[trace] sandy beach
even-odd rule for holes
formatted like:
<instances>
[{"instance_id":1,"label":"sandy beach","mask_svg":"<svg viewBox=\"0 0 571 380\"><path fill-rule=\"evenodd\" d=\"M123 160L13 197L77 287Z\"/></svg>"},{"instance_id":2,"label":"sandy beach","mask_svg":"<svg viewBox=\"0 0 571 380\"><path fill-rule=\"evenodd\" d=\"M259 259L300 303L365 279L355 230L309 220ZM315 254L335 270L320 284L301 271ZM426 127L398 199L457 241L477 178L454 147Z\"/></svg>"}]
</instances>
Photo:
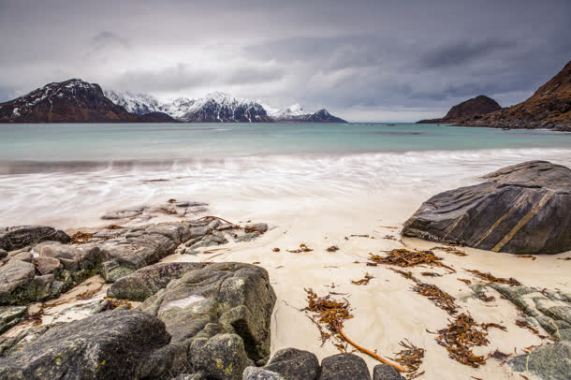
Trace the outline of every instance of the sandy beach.
<instances>
[{"instance_id":1,"label":"sandy beach","mask_svg":"<svg viewBox=\"0 0 571 380\"><path fill-rule=\"evenodd\" d=\"M269 231L254 241L200 249L197 254L175 254L164 258L162 262L240 262L260 265L269 272L271 284L277 295L271 326L271 353L283 348L294 347L314 352L320 359L339 352L331 341L322 344L319 331L304 309L307 305L306 289L311 289L319 295L333 294L336 299L346 299L350 304L353 317L345 323L346 333L359 344L388 357L401 350L400 341L409 341L426 352L419 372L423 379L521 379L520 374L514 374L508 365L490 357L484 366L475 368L455 362L435 339L437 330L445 328L451 316L424 297L411 290L414 284L384 265L366 266L370 254L382 254L395 248L430 249L439 244L415 239L401 239L400 231L404 222L426 198L425 193L436 190L424 189L415 194L392 191L361 193L357 196L318 197L310 196L280 197L278 201L268 198L259 200L254 208L252 202L221 202L212 204L208 213L221 216L235 223L266 222L270 227ZM446 268L422 266L410 268L413 274L427 283L434 284L455 298L461 312L467 312L479 323L497 323L507 330L489 329L489 345L474 348L474 352L486 356L497 350L511 355L522 354L527 348L551 342L514 323L522 315L515 306L491 289L485 291L495 299L487 303L477 298L471 288L459 279L478 280L468 269L489 272L498 277L513 278L528 286L570 291L569 262L561 259L571 257L571 253L526 257L466 248L460 248L467 256L459 256L439 250L434 251L454 272ZM87 316L81 306L104 296L108 286L95 277L58 298L45 304L43 322L68 321ZM367 274L373 277L365 286L352 284ZM365 359L371 368L378 363L368 356L357 353ZM311 252L292 253L303 243ZM25 328L26 323L9 331L7 335L13 335ZM428 271L442 276L424 278L420 273ZM329 246L337 246L340 250L327 252ZM171 220L167 215L152 222Z\"/></svg>"}]
</instances>

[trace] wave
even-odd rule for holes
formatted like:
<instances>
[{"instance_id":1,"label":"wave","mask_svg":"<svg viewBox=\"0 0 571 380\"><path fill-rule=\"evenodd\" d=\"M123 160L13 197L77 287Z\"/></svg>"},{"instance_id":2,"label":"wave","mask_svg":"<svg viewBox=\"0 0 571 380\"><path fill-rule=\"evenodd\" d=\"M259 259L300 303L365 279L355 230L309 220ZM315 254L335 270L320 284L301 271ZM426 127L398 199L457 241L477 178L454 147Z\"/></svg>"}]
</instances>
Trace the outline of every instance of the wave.
<instances>
[{"instance_id":1,"label":"wave","mask_svg":"<svg viewBox=\"0 0 571 380\"><path fill-rule=\"evenodd\" d=\"M317 202L360 202L382 198L391 199L404 197L413 207L437 192L478 182L481 176L504 166L531 160L547 160L571 167L571 149L500 149L496 150L412 152L404 153L373 153L338 155L278 155L239 157L219 159L171 160L150 161L146 160L49 162L0 162L0 219L3 225L13 225L23 223L46 223L62 227L91 225L104 213L110 210L168 200L170 198L204 201L223 209L225 216L237 210L275 209L291 213L293 208Z\"/></svg>"}]
</instances>

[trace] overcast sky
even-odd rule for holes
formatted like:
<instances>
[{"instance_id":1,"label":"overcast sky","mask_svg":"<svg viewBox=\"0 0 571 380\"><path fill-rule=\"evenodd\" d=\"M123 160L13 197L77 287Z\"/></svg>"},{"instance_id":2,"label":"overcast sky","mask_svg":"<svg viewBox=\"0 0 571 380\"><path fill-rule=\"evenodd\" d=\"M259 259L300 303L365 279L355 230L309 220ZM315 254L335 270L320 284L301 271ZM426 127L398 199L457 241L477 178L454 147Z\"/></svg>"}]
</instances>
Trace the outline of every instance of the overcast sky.
<instances>
[{"instance_id":1,"label":"overcast sky","mask_svg":"<svg viewBox=\"0 0 571 380\"><path fill-rule=\"evenodd\" d=\"M392 1L324 0L210 0L206 1L158 0L85 1L75 0L0 0L0 101L8 100L50 82L76 77L101 84L103 88L151 93L164 100L181 95L198 96L214 91L225 91L237 96L259 99L277 108L299 102L310 111L324 106L334 113L353 121L406 121L441 115L453 104L479 94L491 95L504 106L523 100L571 59L571 0L396 0Z\"/></svg>"}]
</instances>

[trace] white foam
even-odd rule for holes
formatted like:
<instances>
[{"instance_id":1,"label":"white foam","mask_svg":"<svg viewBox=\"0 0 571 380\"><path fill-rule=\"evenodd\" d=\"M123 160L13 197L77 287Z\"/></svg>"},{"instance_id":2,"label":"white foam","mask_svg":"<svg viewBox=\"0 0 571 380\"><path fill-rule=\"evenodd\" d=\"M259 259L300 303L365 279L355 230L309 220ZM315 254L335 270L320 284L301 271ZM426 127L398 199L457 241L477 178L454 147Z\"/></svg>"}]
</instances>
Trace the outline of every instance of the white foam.
<instances>
[{"instance_id":1,"label":"white foam","mask_svg":"<svg viewBox=\"0 0 571 380\"><path fill-rule=\"evenodd\" d=\"M498 150L354 154L330 156L326 155L296 156L259 156L212 160L178 161L153 165L134 162L130 165L111 165L87 171L65 171L46 173L0 175L0 220L2 225L32 224L43 223L65 228L101 224L100 216L109 211L139 205L165 201L171 198L208 202L222 211L248 215L260 205L278 210L325 198L356 199L363 196L383 197L388 194L410 194L423 200L440 191L477 182L480 176L504 166L530 160L541 159L571 166L571 151L564 149L502 149ZM148 181L158 178L167 180L162 182Z\"/></svg>"}]
</instances>

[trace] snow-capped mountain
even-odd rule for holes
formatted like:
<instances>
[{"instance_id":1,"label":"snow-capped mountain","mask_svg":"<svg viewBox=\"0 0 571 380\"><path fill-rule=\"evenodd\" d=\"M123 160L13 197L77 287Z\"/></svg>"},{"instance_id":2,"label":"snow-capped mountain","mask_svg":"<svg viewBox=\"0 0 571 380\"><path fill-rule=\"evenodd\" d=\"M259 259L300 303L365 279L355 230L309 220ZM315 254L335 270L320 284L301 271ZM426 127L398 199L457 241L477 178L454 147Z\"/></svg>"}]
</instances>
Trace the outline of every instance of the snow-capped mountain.
<instances>
[{"instance_id":1,"label":"snow-capped mountain","mask_svg":"<svg viewBox=\"0 0 571 380\"><path fill-rule=\"evenodd\" d=\"M16 99L0 104L0 123L47 123L70 122L150 122L175 121L167 115L150 113L142 116L129 112L123 107L115 103L105 96L101 88L98 84L86 82L80 79L71 79L61 82L54 82L46 85Z\"/></svg>"},{"instance_id":2,"label":"snow-capped mountain","mask_svg":"<svg viewBox=\"0 0 571 380\"><path fill-rule=\"evenodd\" d=\"M281 110L272 108L258 101L240 98L221 92L212 93L200 98L194 99L182 97L169 102L161 102L153 96L145 94L134 94L129 92L103 91L98 84L85 82L79 79L71 79L66 81L50 83L25 95L11 101L0 103L0 122L16 123L83 122L171 122L175 121L192 122L271 122L275 121L286 122L345 122L323 109L314 113L306 113L300 105L296 104Z\"/></svg>"},{"instance_id":3,"label":"snow-capped mountain","mask_svg":"<svg viewBox=\"0 0 571 380\"><path fill-rule=\"evenodd\" d=\"M177 120L187 122L270 122L274 121L287 122L346 122L332 115L324 109L314 113L305 112L300 104L295 104L283 109L276 109L257 101L237 97L221 92L215 92L196 99L181 97L169 102L161 103L151 95L124 93L108 90L107 95L113 102L124 107L131 112L141 115L151 112L162 112Z\"/></svg>"},{"instance_id":4,"label":"snow-capped mountain","mask_svg":"<svg viewBox=\"0 0 571 380\"><path fill-rule=\"evenodd\" d=\"M135 94L128 92L118 92L110 90L105 90L104 95L114 103L123 107L129 112L139 115L142 115L155 112L161 112L159 101L151 95L145 94Z\"/></svg>"},{"instance_id":5,"label":"snow-capped mountain","mask_svg":"<svg viewBox=\"0 0 571 380\"><path fill-rule=\"evenodd\" d=\"M186 112L180 116L180 120L190 122L268 122L272 121L263 106L255 101L239 98L220 92L216 92L199 99L191 100L184 104Z\"/></svg>"},{"instance_id":6,"label":"snow-capped mountain","mask_svg":"<svg viewBox=\"0 0 571 380\"><path fill-rule=\"evenodd\" d=\"M297 103L283 109L272 109L272 110L268 112L273 118L278 119L285 119L293 117L301 116L307 114L303 109L301 105Z\"/></svg>"}]
</instances>

